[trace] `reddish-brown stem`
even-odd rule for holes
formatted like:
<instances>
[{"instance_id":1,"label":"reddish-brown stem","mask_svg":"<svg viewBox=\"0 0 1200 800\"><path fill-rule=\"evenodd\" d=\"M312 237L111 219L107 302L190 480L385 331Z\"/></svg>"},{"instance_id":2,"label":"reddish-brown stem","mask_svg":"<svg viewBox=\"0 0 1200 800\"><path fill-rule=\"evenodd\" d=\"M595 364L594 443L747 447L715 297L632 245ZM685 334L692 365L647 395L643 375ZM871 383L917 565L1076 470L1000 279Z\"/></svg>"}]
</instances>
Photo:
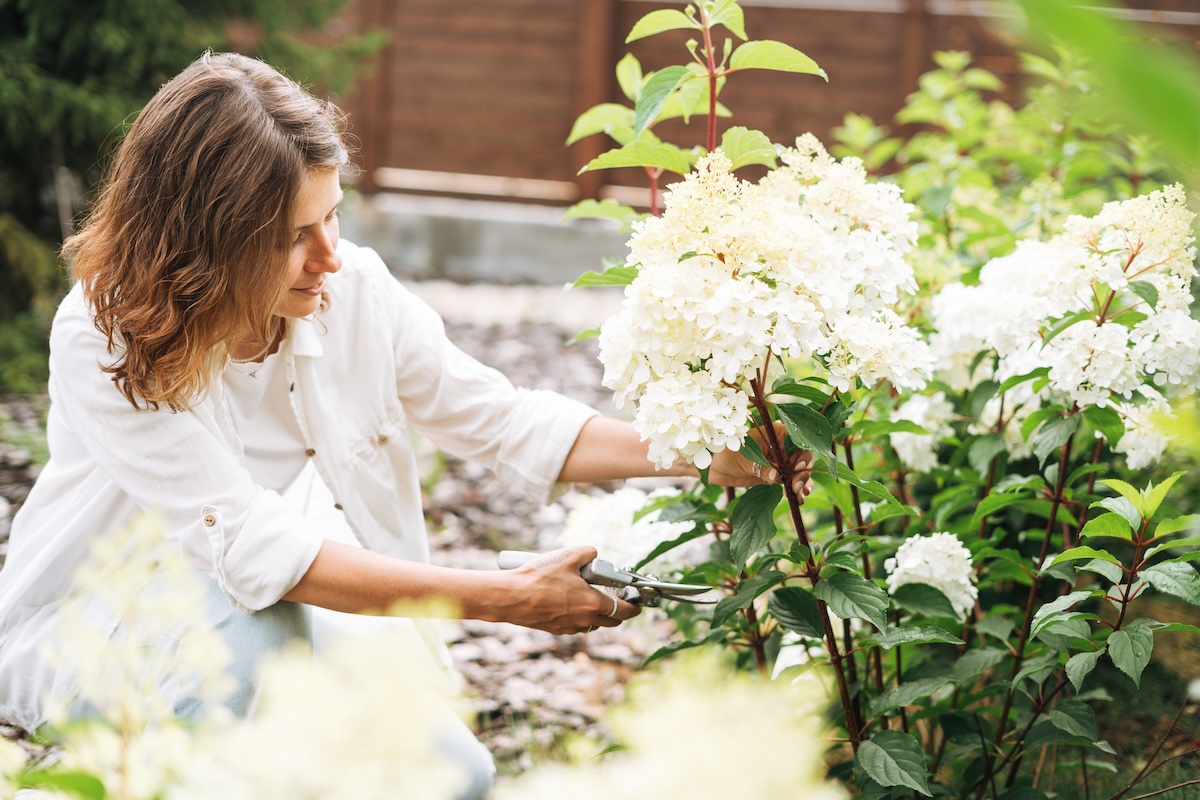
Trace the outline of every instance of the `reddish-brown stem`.
<instances>
[{"instance_id":1,"label":"reddish-brown stem","mask_svg":"<svg viewBox=\"0 0 1200 800\"><path fill-rule=\"evenodd\" d=\"M1024 618L1009 683L1014 681L1021 668L1026 647L1029 639L1037 593L1041 583L1041 570L1049 550L1050 541L1055 530L1057 511L1062 502L1074 433L1062 445L1057 481L1048 520L1037 564L1037 569L1033 574L1025 608ZM997 724L997 731L994 738L994 746L1000 748L1007 729L1008 719L1015 693L1015 686L1010 686L1006 693L1004 705Z\"/></svg>"},{"instance_id":2,"label":"reddish-brown stem","mask_svg":"<svg viewBox=\"0 0 1200 800\"><path fill-rule=\"evenodd\" d=\"M790 462L772 424L761 380L751 378L752 399L763 423L762 430L767 443L768 460L777 471L781 480L799 542L809 553L806 564L809 578L815 586L821 579L813 554L813 549L800 513L800 500L792 486L793 475ZM843 662L846 657L842 654L824 601L817 598L818 612L822 620L825 643L833 666L841 703L852 748L856 754L861 741L862 725L856 713L850 693Z\"/></svg>"},{"instance_id":3,"label":"reddish-brown stem","mask_svg":"<svg viewBox=\"0 0 1200 800\"><path fill-rule=\"evenodd\" d=\"M701 21L703 33L709 88L709 103L706 148L707 152L711 152L716 149L717 102L717 72L711 28L707 15L702 12Z\"/></svg>"},{"instance_id":4,"label":"reddish-brown stem","mask_svg":"<svg viewBox=\"0 0 1200 800\"><path fill-rule=\"evenodd\" d=\"M1145 765L1128 785L1123 789L1112 795L1108 800L1120 800L1124 795L1161 765L1160 764L1152 768L1151 765L1158 756L1188 704L1184 703L1174 717L1171 724L1161 738L1154 751L1146 761ZM1133 798L1131 800L1148 797L1156 793L1152 793Z\"/></svg>"},{"instance_id":5,"label":"reddish-brown stem","mask_svg":"<svg viewBox=\"0 0 1200 800\"><path fill-rule=\"evenodd\" d=\"M762 634L754 605L750 604L744 611L750 631L750 642L755 656L756 664L760 677L764 678L768 677L768 664Z\"/></svg>"},{"instance_id":6,"label":"reddish-brown stem","mask_svg":"<svg viewBox=\"0 0 1200 800\"><path fill-rule=\"evenodd\" d=\"M883 672L881 650L877 645L870 650L870 662L873 667L873 677L877 694L882 694L884 690ZM851 491L858 531L866 529L865 520L861 506L860 497L857 487L852 485ZM848 468L854 470L854 462L852 445L850 439L844 439L842 445ZM872 578L872 569L868 553L863 553L862 558L864 577L869 580Z\"/></svg>"},{"instance_id":7,"label":"reddish-brown stem","mask_svg":"<svg viewBox=\"0 0 1200 800\"><path fill-rule=\"evenodd\" d=\"M656 168L644 167L648 178L650 197L650 212L652 216L659 216L660 212L659 205L658 178L661 176L662 168Z\"/></svg>"}]
</instances>

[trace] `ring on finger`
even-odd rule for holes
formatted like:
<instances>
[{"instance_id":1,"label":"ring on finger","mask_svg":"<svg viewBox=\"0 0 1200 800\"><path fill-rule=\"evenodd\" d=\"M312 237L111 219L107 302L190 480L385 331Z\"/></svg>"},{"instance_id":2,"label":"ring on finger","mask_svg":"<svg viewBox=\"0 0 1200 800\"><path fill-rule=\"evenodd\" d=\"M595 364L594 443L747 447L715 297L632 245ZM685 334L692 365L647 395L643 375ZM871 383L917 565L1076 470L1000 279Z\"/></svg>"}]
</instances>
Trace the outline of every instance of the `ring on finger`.
<instances>
[{"instance_id":1,"label":"ring on finger","mask_svg":"<svg viewBox=\"0 0 1200 800\"><path fill-rule=\"evenodd\" d=\"M613 606L612 610L606 615L611 618L616 618L618 610L618 600L615 596L613 598L612 596Z\"/></svg>"},{"instance_id":2,"label":"ring on finger","mask_svg":"<svg viewBox=\"0 0 1200 800\"><path fill-rule=\"evenodd\" d=\"M762 477L762 465L757 463L752 463L752 467L751 469L752 473L756 478L761 479Z\"/></svg>"},{"instance_id":3,"label":"ring on finger","mask_svg":"<svg viewBox=\"0 0 1200 800\"><path fill-rule=\"evenodd\" d=\"M596 626L589 626L585 633L590 633L596 630Z\"/></svg>"}]
</instances>

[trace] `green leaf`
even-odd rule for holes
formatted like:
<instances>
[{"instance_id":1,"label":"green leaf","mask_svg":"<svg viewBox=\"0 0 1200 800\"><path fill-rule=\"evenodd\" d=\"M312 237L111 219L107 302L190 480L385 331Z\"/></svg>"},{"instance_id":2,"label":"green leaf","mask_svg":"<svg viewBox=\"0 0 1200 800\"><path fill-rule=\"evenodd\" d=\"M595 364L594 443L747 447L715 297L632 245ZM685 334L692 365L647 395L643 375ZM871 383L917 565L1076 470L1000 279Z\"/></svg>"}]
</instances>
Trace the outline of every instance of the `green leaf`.
<instances>
[{"instance_id":1,"label":"green leaf","mask_svg":"<svg viewBox=\"0 0 1200 800\"><path fill-rule=\"evenodd\" d=\"M625 40L625 44L666 31L683 29L700 30L700 25L682 12L675 9L661 9L649 13L642 17L633 27Z\"/></svg>"},{"instance_id":2,"label":"green leaf","mask_svg":"<svg viewBox=\"0 0 1200 800\"><path fill-rule=\"evenodd\" d=\"M1114 538L1128 541L1132 540L1132 530L1128 520L1121 513L1107 513L1088 520L1080 533L1080 538L1099 537Z\"/></svg>"},{"instance_id":3,"label":"green leaf","mask_svg":"<svg viewBox=\"0 0 1200 800\"><path fill-rule=\"evenodd\" d=\"M961 656L954 665L952 676L952 681L960 685L986 672L1001 663L1008 654L1007 651L996 648L979 648L969 650Z\"/></svg>"},{"instance_id":4,"label":"green leaf","mask_svg":"<svg viewBox=\"0 0 1200 800\"><path fill-rule=\"evenodd\" d=\"M1136 528L1140 527L1141 519L1147 517L1145 502L1141 492L1126 482L1118 479L1103 479L1098 482L1112 489L1127 500L1139 516L1138 522L1132 525Z\"/></svg>"},{"instance_id":5,"label":"green leaf","mask_svg":"<svg viewBox=\"0 0 1200 800\"><path fill-rule=\"evenodd\" d=\"M1200 557L1200 536L1171 540L1160 544L1154 547L1145 554L1147 559L1160 552L1173 549L1181 549L1185 551L1185 558L1182 560L1193 560Z\"/></svg>"},{"instance_id":6,"label":"green leaf","mask_svg":"<svg viewBox=\"0 0 1200 800\"><path fill-rule=\"evenodd\" d=\"M771 466L758 442L751 437L747 436L742 442L740 446L740 451L743 456L755 463L765 467Z\"/></svg>"},{"instance_id":7,"label":"green leaf","mask_svg":"<svg viewBox=\"0 0 1200 800\"><path fill-rule=\"evenodd\" d=\"M898 685L890 687L881 694L870 701L870 710L873 715L879 715L895 709L908 706L923 698L928 697L951 685L946 676L913 680L907 680Z\"/></svg>"},{"instance_id":8,"label":"green leaf","mask_svg":"<svg viewBox=\"0 0 1200 800\"><path fill-rule=\"evenodd\" d=\"M1093 652L1081 652L1068 659L1065 669L1068 678L1077 692L1081 691L1084 680L1093 671L1104 651L1104 649Z\"/></svg>"},{"instance_id":9,"label":"green leaf","mask_svg":"<svg viewBox=\"0 0 1200 800\"><path fill-rule=\"evenodd\" d=\"M800 448L810 450L826 459L832 472L835 468L836 459L832 452L833 442L833 431L827 419L817 410L807 405L799 403L777 405L778 416L787 429L791 441Z\"/></svg>"},{"instance_id":10,"label":"green leaf","mask_svg":"<svg viewBox=\"0 0 1200 800\"><path fill-rule=\"evenodd\" d=\"M1091 597L1096 593L1090 590L1079 590L1064 595L1044 604L1034 615L1032 622L1031 632L1035 634L1052 617L1071 608L1082 601Z\"/></svg>"},{"instance_id":11,"label":"green leaf","mask_svg":"<svg viewBox=\"0 0 1200 800\"><path fill-rule=\"evenodd\" d=\"M1159 538L1176 533L1180 531L1195 528L1200 529L1200 514L1190 514L1185 516L1163 520L1156 525L1153 534L1154 538Z\"/></svg>"},{"instance_id":12,"label":"green leaf","mask_svg":"<svg viewBox=\"0 0 1200 800\"><path fill-rule=\"evenodd\" d=\"M777 532L774 520L774 511L782 497L783 489L780 484L762 484L749 488L739 499L733 509L732 520L732 533L730 539L731 556L736 565L743 565L749 557L763 547Z\"/></svg>"},{"instance_id":13,"label":"green leaf","mask_svg":"<svg viewBox=\"0 0 1200 800\"><path fill-rule=\"evenodd\" d=\"M1102 434L1111 446L1115 446L1125 432L1124 422L1116 409L1111 406L1100 407L1096 406L1090 406L1084 410L1084 416L1086 420L1094 429Z\"/></svg>"},{"instance_id":14,"label":"green leaf","mask_svg":"<svg viewBox=\"0 0 1200 800\"><path fill-rule=\"evenodd\" d=\"M883 730L861 745L854 761L875 781L884 787L905 786L927 796L932 796L928 786L925 755L915 737L897 730Z\"/></svg>"},{"instance_id":15,"label":"green leaf","mask_svg":"<svg viewBox=\"0 0 1200 800\"><path fill-rule=\"evenodd\" d=\"M1132 281L1128 284L1128 288L1145 301L1151 309L1155 309L1157 305L1159 297L1157 288L1150 282L1137 280L1139 281Z\"/></svg>"},{"instance_id":16,"label":"green leaf","mask_svg":"<svg viewBox=\"0 0 1200 800\"><path fill-rule=\"evenodd\" d=\"M634 120L634 111L626 106L614 103L604 103L593 107L584 112L577 118L566 141L566 145L570 145L579 140L598 133L604 133L621 128L633 129Z\"/></svg>"},{"instance_id":17,"label":"green leaf","mask_svg":"<svg viewBox=\"0 0 1200 800\"><path fill-rule=\"evenodd\" d=\"M1048 713L1048 719L1057 728L1069 734L1093 740L1098 738L1094 710L1084 702L1077 700L1067 700L1060 703Z\"/></svg>"},{"instance_id":18,"label":"green leaf","mask_svg":"<svg viewBox=\"0 0 1200 800\"><path fill-rule=\"evenodd\" d=\"M992 460L997 456L1006 451L1006 443L1002 434L987 434L974 439L968 449L967 456L968 462L973 469L982 475L988 474Z\"/></svg>"},{"instance_id":19,"label":"green leaf","mask_svg":"<svg viewBox=\"0 0 1200 800\"><path fill-rule=\"evenodd\" d=\"M1144 580L1157 590L1184 600L1194 605L1200 606L1200 573L1188 563L1166 562L1149 567L1140 571L1137 576Z\"/></svg>"},{"instance_id":20,"label":"green leaf","mask_svg":"<svg viewBox=\"0 0 1200 800\"><path fill-rule=\"evenodd\" d=\"M1020 502L1030 496L1025 491L1020 491L1009 494L1003 493L993 493L984 498L978 505L970 523L971 528L977 527L981 521L991 514L1003 508Z\"/></svg>"},{"instance_id":21,"label":"green leaf","mask_svg":"<svg viewBox=\"0 0 1200 800\"><path fill-rule=\"evenodd\" d=\"M735 49L730 59L728 73L744 69L761 69L817 75L828 81L828 75L812 59L800 51L781 42L769 40L759 40L744 43Z\"/></svg>"},{"instance_id":22,"label":"green leaf","mask_svg":"<svg viewBox=\"0 0 1200 800\"><path fill-rule=\"evenodd\" d=\"M48 790L66 793L85 800L104 800L107 796L106 786L97 777L87 772L81 771L34 770L20 776L21 785L26 788Z\"/></svg>"},{"instance_id":23,"label":"green leaf","mask_svg":"<svg viewBox=\"0 0 1200 800\"><path fill-rule=\"evenodd\" d=\"M717 642L723 639L726 633L722 630L715 630L701 638L697 639L677 641L658 649L648 657L642 664L643 668L653 662L681 651Z\"/></svg>"},{"instance_id":24,"label":"green leaf","mask_svg":"<svg viewBox=\"0 0 1200 800\"><path fill-rule=\"evenodd\" d=\"M1047 571L1050 567L1063 562L1084 559L1097 559L1116 564L1121 564L1120 560L1106 551L1102 550L1097 550L1086 546L1082 546L1069 549L1058 555L1047 565L1042 569L1043 573Z\"/></svg>"},{"instance_id":25,"label":"green leaf","mask_svg":"<svg viewBox=\"0 0 1200 800\"><path fill-rule=\"evenodd\" d=\"M630 218L639 214L632 207L608 198L599 201L589 198L572 205L564 214L560 221L584 218L593 219L608 219L623 223Z\"/></svg>"},{"instance_id":26,"label":"green leaf","mask_svg":"<svg viewBox=\"0 0 1200 800\"><path fill-rule=\"evenodd\" d=\"M781 587L773 592L769 599L769 609L772 615L782 627L789 631L811 638L820 639L825 635L816 599L810 591L799 587Z\"/></svg>"},{"instance_id":27,"label":"green leaf","mask_svg":"<svg viewBox=\"0 0 1200 800\"><path fill-rule=\"evenodd\" d=\"M632 102L636 103L644 81L642 69L639 60L628 52L616 65L616 77L623 94ZM629 123L632 129L632 116Z\"/></svg>"},{"instance_id":28,"label":"green leaf","mask_svg":"<svg viewBox=\"0 0 1200 800\"><path fill-rule=\"evenodd\" d=\"M1149 663L1153 648L1153 632L1146 620L1137 619L1124 628L1113 633L1108 639L1108 652L1114 665L1132 679L1136 686L1140 689L1140 678L1143 671Z\"/></svg>"},{"instance_id":29,"label":"green leaf","mask_svg":"<svg viewBox=\"0 0 1200 800\"><path fill-rule=\"evenodd\" d=\"M861 420L849 428L848 435L855 436L865 440L893 433L909 433L919 435L928 435L929 431L916 423L908 420Z\"/></svg>"},{"instance_id":30,"label":"green leaf","mask_svg":"<svg viewBox=\"0 0 1200 800\"><path fill-rule=\"evenodd\" d=\"M1164 480L1157 486L1149 485L1144 495L1144 518L1149 519L1154 517L1166 495L1177 480L1186 473L1176 471L1173 475Z\"/></svg>"},{"instance_id":31,"label":"green leaf","mask_svg":"<svg viewBox=\"0 0 1200 800\"><path fill-rule=\"evenodd\" d=\"M910 612L926 616L958 619L959 615L955 610L952 604L943 592L931 585L919 583L908 583L897 587L892 593L892 600L899 607Z\"/></svg>"},{"instance_id":32,"label":"green leaf","mask_svg":"<svg viewBox=\"0 0 1200 800\"><path fill-rule=\"evenodd\" d=\"M638 139L619 148L610 150L596 157L583 167L580 172L627 167L648 167L664 169L682 175L690 174L692 167L692 161L690 155L679 147L659 141L649 141Z\"/></svg>"},{"instance_id":33,"label":"green leaf","mask_svg":"<svg viewBox=\"0 0 1200 800\"><path fill-rule=\"evenodd\" d=\"M903 626L901 627L890 627L870 637L866 640L868 644L875 644L887 650L902 644L922 644L935 643L964 644L963 640L936 626Z\"/></svg>"},{"instance_id":34,"label":"green leaf","mask_svg":"<svg viewBox=\"0 0 1200 800\"><path fill-rule=\"evenodd\" d=\"M637 101L634 119L634 134L638 136L654 122L671 92L682 83L693 77L691 71L681 66L672 66L663 69L653 74L646 83Z\"/></svg>"},{"instance_id":35,"label":"green leaf","mask_svg":"<svg viewBox=\"0 0 1200 800\"><path fill-rule=\"evenodd\" d=\"M743 41L747 38L744 25L744 12L735 0L719 0L711 10L709 20L711 25L722 25Z\"/></svg>"},{"instance_id":36,"label":"green leaf","mask_svg":"<svg viewBox=\"0 0 1200 800\"><path fill-rule=\"evenodd\" d=\"M1184 623L1169 623L1159 625L1154 627L1155 632L1183 632L1200 635L1200 627Z\"/></svg>"},{"instance_id":37,"label":"green leaf","mask_svg":"<svg viewBox=\"0 0 1200 800\"><path fill-rule=\"evenodd\" d=\"M773 168L777 165L777 153L774 145L766 135L759 131L735 125L724 132L720 147L723 152L732 162L732 169L736 169L749 165L755 164Z\"/></svg>"},{"instance_id":38,"label":"green leaf","mask_svg":"<svg viewBox=\"0 0 1200 800\"><path fill-rule=\"evenodd\" d=\"M888 600L886 593L875 583L856 574L848 572L839 572L814 585L814 595L828 604L829 608L842 619L857 618L868 620L879 629L886 627L886 615Z\"/></svg>"},{"instance_id":39,"label":"green leaf","mask_svg":"<svg viewBox=\"0 0 1200 800\"><path fill-rule=\"evenodd\" d=\"M1091 508L1101 507L1114 512L1122 516L1132 529L1140 530L1142 523L1142 519L1136 507L1127 499L1123 497L1108 497L1092 504Z\"/></svg>"},{"instance_id":40,"label":"green leaf","mask_svg":"<svg viewBox=\"0 0 1200 800\"><path fill-rule=\"evenodd\" d=\"M1013 622L1003 615L994 613L986 616L979 620L976 624L976 630L1002 642L1006 642L1008 637L1014 629Z\"/></svg>"},{"instance_id":41,"label":"green leaf","mask_svg":"<svg viewBox=\"0 0 1200 800\"><path fill-rule=\"evenodd\" d=\"M600 327L595 327L582 330L575 334L566 344L571 345L598 337L600 333Z\"/></svg>"},{"instance_id":42,"label":"green leaf","mask_svg":"<svg viewBox=\"0 0 1200 800\"><path fill-rule=\"evenodd\" d=\"M739 584L735 595L724 598L716 605L711 623L714 628L718 627L731 617L735 612L749 607L757 597L786 578L785 574L776 570L768 570Z\"/></svg>"},{"instance_id":43,"label":"green leaf","mask_svg":"<svg viewBox=\"0 0 1200 800\"><path fill-rule=\"evenodd\" d=\"M574 288L605 286L623 286L631 284L636 278L638 274L638 268L633 266L621 266L608 269L601 273L590 271L585 273L578 278L573 285Z\"/></svg>"},{"instance_id":44,"label":"green leaf","mask_svg":"<svg viewBox=\"0 0 1200 800\"><path fill-rule=\"evenodd\" d=\"M1042 335L1042 345L1043 347L1067 329L1083 321L1092 319L1092 312L1085 310L1080 310L1066 315L1054 322Z\"/></svg>"},{"instance_id":45,"label":"green leaf","mask_svg":"<svg viewBox=\"0 0 1200 800\"><path fill-rule=\"evenodd\" d=\"M1108 562L1102 560L1094 559L1078 567L1077 566L1076 570L1096 573L1108 579L1110 583L1116 584L1120 584L1125 576L1121 565Z\"/></svg>"},{"instance_id":46,"label":"green leaf","mask_svg":"<svg viewBox=\"0 0 1200 800\"><path fill-rule=\"evenodd\" d=\"M1004 381L999 388L997 394L1003 394L1014 387L1026 382L1049 375L1049 367L1040 367L1025 374L1014 376Z\"/></svg>"},{"instance_id":47,"label":"green leaf","mask_svg":"<svg viewBox=\"0 0 1200 800\"><path fill-rule=\"evenodd\" d=\"M1032 449L1040 464L1044 464L1049 456L1059 450L1078 429L1080 422L1078 416L1056 416L1045 422L1038 430L1031 444Z\"/></svg>"}]
</instances>

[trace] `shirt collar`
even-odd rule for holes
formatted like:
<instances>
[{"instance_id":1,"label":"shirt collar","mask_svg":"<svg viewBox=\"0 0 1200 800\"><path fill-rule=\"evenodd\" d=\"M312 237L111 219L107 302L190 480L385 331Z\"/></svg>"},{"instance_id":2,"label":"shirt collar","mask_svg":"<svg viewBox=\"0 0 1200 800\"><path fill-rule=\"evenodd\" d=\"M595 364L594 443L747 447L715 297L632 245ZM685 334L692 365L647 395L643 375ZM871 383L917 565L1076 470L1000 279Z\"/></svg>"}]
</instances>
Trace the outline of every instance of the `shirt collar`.
<instances>
[{"instance_id":1,"label":"shirt collar","mask_svg":"<svg viewBox=\"0 0 1200 800\"><path fill-rule=\"evenodd\" d=\"M319 329L320 323L311 316L303 318L291 320L291 326L288 337L292 343L293 354L297 356L316 357L323 356L324 350Z\"/></svg>"}]
</instances>

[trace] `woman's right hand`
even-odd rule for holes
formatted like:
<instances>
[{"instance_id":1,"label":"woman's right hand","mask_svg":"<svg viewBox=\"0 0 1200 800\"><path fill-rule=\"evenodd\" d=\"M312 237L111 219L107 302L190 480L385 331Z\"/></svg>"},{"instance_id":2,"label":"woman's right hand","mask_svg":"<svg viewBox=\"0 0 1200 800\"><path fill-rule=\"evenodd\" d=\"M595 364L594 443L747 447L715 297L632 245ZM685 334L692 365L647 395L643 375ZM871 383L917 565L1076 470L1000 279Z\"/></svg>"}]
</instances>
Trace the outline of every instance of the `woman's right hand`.
<instances>
[{"instance_id":1,"label":"woman's right hand","mask_svg":"<svg viewBox=\"0 0 1200 800\"><path fill-rule=\"evenodd\" d=\"M640 607L621 599L616 600L584 581L579 571L598 556L594 547L576 546L548 552L537 556L515 570L501 572L509 602L492 611L498 619L558 635L590 632L599 627L614 627L640 613Z\"/></svg>"}]
</instances>

